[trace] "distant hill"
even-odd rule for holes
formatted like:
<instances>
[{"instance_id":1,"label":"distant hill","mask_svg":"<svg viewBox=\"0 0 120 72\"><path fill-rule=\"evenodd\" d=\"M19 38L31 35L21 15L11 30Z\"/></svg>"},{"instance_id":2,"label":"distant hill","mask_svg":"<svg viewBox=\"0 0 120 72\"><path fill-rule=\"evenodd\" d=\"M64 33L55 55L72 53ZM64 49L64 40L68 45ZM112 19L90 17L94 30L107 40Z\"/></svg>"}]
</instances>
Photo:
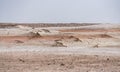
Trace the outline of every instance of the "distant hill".
<instances>
[{"instance_id":1,"label":"distant hill","mask_svg":"<svg viewBox=\"0 0 120 72\"><path fill-rule=\"evenodd\" d=\"M77 26L75 27L80 26L85 26L98 24L100 23L0 23L0 28L6 28L17 27L15 26L20 25L32 27L74 27Z\"/></svg>"}]
</instances>

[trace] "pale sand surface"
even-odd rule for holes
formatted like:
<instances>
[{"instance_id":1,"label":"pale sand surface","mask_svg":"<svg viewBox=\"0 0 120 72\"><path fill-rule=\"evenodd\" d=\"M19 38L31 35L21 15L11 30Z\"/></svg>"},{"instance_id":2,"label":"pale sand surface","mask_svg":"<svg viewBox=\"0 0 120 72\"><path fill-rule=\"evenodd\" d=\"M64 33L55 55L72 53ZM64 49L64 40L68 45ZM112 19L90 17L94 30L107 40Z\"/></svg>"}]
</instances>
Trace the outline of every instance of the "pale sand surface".
<instances>
[{"instance_id":1,"label":"pale sand surface","mask_svg":"<svg viewBox=\"0 0 120 72\"><path fill-rule=\"evenodd\" d=\"M0 72L120 72L120 26L119 24L113 25L115 24L97 24L81 26L79 25L75 26L73 25L67 26L62 25L62 27L56 26L57 25L52 25L48 27L46 25L42 27L38 25L37 27L33 25L14 25L10 26L6 25L7 26L2 25L0 29Z\"/></svg>"}]
</instances>

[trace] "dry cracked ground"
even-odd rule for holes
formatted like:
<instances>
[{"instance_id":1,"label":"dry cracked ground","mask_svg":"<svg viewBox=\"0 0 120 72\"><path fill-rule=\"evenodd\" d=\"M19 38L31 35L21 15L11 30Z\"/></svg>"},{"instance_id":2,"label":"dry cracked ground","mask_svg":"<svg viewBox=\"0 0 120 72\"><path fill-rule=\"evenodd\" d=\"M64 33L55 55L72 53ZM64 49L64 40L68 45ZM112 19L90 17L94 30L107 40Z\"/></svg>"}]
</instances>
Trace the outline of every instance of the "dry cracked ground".
<instances>
[{"instance_id":1,"label":"dry cracked ground","mask_svg":"<svg viewBox=\"0 0 120 72\"><path fill-rule=\"evenodd\" d=\"M78 24L74 23L66 24L4 24L0 23L0 72L120 72L120 25L118 24Z\"/></svg>"}]
</instances>

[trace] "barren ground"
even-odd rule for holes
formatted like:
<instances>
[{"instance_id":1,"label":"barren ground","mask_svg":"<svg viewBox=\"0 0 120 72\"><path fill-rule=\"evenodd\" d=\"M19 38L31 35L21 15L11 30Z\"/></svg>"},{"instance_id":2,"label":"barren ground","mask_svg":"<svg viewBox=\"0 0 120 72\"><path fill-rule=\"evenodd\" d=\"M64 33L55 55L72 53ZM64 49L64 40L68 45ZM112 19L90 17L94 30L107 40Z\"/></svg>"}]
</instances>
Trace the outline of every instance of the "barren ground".
<instances>
[{"instance_id":1,"label":"barren ground","mask_svg":"<svg viewBox=\"0 0 120 72\"><path fill-rule=\"evenodd\" d=\"M61 24L56 25L52 24L51 25L45 24L40 25L38 24L30 24L32 25L26 24L25 25L19 24L1 24L0 27L0 72L120 72L120 25L118 24L91 24L87 25L87 24L65 24L59 25Z\"/></svg>"}]
</instances>

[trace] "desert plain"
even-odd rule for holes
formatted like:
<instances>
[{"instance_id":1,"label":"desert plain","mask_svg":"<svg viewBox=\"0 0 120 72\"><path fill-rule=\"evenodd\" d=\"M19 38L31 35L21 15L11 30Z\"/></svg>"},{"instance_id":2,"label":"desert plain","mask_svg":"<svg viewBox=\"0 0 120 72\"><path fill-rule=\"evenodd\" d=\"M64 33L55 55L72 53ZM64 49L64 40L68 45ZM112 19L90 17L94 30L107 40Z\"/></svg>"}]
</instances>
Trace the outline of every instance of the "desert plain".
<instances>
[{"instance_id":1,"label":"desert plain","mask_svg":"<svg viewBox=\"0 0 120 72\"><path fill-rule=\"evenodd\" d=\"M48 24L43 23L39 24L24 24L4 23L0 23L0 72L120 72L120 24L109 24L91 23L85 24L87 23L68 23Z\"/></svg>"}]
</instances>

